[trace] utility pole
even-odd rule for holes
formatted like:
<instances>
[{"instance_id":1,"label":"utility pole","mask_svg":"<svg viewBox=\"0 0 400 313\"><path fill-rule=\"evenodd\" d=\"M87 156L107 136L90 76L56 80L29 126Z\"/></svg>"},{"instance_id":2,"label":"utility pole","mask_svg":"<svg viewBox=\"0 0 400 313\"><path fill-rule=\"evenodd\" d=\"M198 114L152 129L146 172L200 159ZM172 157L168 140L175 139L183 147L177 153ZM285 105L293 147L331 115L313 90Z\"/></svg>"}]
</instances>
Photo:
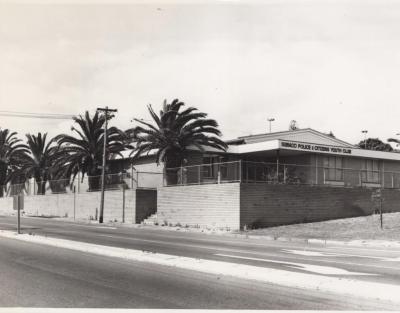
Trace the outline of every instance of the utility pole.
<instances>
[{"instance_id":1,"label":"utility pole","mask_svg":"<svg viewBox=\"0 0 400 313\"><path fill-rule=\"evenodd\" d=\"M99 223L103 223L104 204L105 188L105 178L106 158L107 134L108 116L108 112L117 112L117 109L109 109L107 105L105 108L97 108L97 112L98 111L104 112L105 116L104 137L103 142L104 140L103 153L102 167L101 186L101 197L100 208L99 219Z\"/></svg>"}]
</instances>

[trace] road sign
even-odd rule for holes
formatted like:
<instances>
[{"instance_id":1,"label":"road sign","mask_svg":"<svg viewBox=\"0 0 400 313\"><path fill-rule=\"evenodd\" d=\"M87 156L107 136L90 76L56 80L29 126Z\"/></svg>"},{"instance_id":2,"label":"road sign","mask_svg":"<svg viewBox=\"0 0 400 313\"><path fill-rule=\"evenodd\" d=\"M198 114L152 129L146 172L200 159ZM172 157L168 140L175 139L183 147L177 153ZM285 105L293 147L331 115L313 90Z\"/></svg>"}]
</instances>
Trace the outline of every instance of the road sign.
<instances>
[{"instance_id":1,"label":"road sign","mask_svg":"<svg viewBox=\"0 0 400 313\"><path fill-rule=\"evenodd\" d=\"M13 209L16 210L23 210L24 208L24 198L23 194L18 194L13 197Z\"/></svg>"}]
</instances>

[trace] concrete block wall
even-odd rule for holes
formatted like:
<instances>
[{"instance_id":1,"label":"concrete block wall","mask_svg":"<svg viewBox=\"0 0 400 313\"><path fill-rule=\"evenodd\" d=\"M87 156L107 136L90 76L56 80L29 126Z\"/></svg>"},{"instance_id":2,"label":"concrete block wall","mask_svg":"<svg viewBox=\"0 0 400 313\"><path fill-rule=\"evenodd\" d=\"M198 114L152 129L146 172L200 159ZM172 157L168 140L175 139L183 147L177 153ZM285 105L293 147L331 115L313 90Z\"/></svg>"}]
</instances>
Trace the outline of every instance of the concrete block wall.
<instances>
[{"instance_id":1,"label":"concrete block wall","mask_svg":"<svg viewBox=\"0 0 400 313\"><path fill-rule=\"evenodd\" d=\"M74 200L74 194L53 194L30 196L24 196L24 212L26 215L37 216L69 217L74 217L74 202L75 204L75 218L80 219L95 219L99 214L101 192L88 192L86 193L77 193ZM137 198L136 194L137 189L133 190L125 190L125 212L124 209L124 199L122 190L117 190L107 191L105 197L104 222L114 221L122 222L124 217L126 223L133 223L135 219L136 202ZM0 214L13 214L13 197L0 198Z\"/></svg>"},{"instance_id":2,"label":"concrete block wall","mask_svg":"<svg viewBox=\"0 0 400 313\"><path fill-rule=\"evenodd\" d=\"M166 222L175 225L179 223L183 226L220 228L239 229L240 223L240 183L227 183L225 184L193 185L170 187L162 187L157 189L157 217L160 223Z\"/></svg>"},{"instance_id":3,"label":"concrete block wall","mask_svg":"<svg viewBox=\"0 0 400 313\"><path fill-rule=\"evenodd\" d=\"M295 185L297 186L264 184L241 184L240 213L240 223L242 228L244 225L256 227L264 227L289 224L333 219L368 215L373 213L374 207L371 197L373 190L365 188L354 188ZM382 194L384 198L384 212L400 212L400 190L384 190Z\"/></svg>"},{"instance_id":4,"label":"concrete block wall","mask_svg":"<svg viewBox=\"0 0 400 313\"><path fill-rule=\"evenodd\" d=\"M14 211L13 208L13 197L3 197L5 198L0 198L0 215L10 215L17 211Z\"/></svg>"}]
</instances>

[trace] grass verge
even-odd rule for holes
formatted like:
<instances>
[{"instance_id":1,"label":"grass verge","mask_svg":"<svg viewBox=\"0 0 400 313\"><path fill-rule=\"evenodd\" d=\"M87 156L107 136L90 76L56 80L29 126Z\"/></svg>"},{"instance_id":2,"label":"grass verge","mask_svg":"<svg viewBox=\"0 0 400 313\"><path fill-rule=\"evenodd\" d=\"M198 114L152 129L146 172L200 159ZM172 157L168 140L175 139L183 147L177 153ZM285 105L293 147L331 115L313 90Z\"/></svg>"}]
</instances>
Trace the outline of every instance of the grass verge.
<instances>
[{"instance_id":1,"label":"grass verge","mask_svg":"<svg viewBox=\"0 0 400 313\"><path fill-rule=\"evenodd\" d=\"M297 224L260 229L248 230L247 234L251 235L264 236L295 238L312 238L330 240L381 240L400 241L400 213L387 213L383 215L383 229L380 228L380 218L379 214L361 217L341 219L320 222Z\"/></svg>"}]
</instances>

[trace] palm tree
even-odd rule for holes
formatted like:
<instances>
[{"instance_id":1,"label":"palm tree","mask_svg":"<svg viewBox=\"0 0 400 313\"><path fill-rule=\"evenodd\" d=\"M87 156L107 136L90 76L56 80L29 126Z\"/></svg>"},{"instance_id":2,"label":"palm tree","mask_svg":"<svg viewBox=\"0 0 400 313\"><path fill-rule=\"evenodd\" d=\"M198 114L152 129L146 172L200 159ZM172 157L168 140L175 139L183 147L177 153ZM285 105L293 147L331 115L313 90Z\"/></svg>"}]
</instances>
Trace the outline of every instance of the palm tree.
<instances>
[{"instance_id":1,"label":"palm tree","mask_svg":"<svg viewBox=\"0 0 400 313\"><path fill-rule=\"evenodd\" d=\"M0 129L0 197L4 197L4 191L8 182L11 181L16 174L21 160L21 157L28 152L27 146L21 143L22 140L16 137L17 133L16 132L12 132L8 129Z\"/></svg>"},{"instance_id":2,"label":"palm tree","mask_svg":"<svg viewBox=\"0 0 400 313\"><path fill-rule=\"evenodd\" d=\"M148 153L153 150L156 150L156 161L159 165L161 161L165 163L165 168L174 168L182 166L186 161L189 153L194 149L198 151L204 152L206 147L210 147L219 150L225 151L227 147L226 143L220 139L221 133L218 128L218 124L215 120L206 118L208 114L200 112L193 106L181 111L180 110L185 104L177 99L168 104L165 99L162 109L158 116L154 111L151 105L147 106L154 123L152 124L138 119L134 119L139 123L145 127L139 126L126 131L136 143L136 147L133 152L133 160L142 155Z\"/></svg>"},{"instance_id":3,"label":"palm tree","mask_svg":"<svg viewBox=\"0 0 400 313\"><path fill-rule=\"evenodd\" d=\"M368 139L360 141L357 146L362 149L372 150L379 151L384 151L389 152L393 151L393 149L390 144L385 143L378 138L368 138ZM388 139L389 142L397 139Z\"/></svg>"},{"instance_id":4,"label":"palm tree","mask_svg":"<svg viewBox=\"0 0 400 313\"><path fill-rule=\"evenodd\" d=\"M105 115L96 112L92 118L87 110L84 116L73 117L74 122L78 125L78 129L74 127L71 129L77 134L77 138L66 134L62 134L55 137L60 148L60 152L56 164L63 166L63 172L67 177L72 176L72 181L80 171L82 174L82 181L85 175L89 176L89 190L96 190L100 189L100 179L103 156L104 133L103 126L105 122ZM124 141L125 137L125 133L115 127L110 127L107 131L107 137L106 158L108 159L113 154L118 154L125 149Z\"/></svg>"},{"instance_id":5,"label":"palm tree","mask_svg":"<svg viewBox=\"0 0 400 313\"><path fill-rule=\"evenodd\" d=\"M20 170L24 175L27 178L33 177L37 185L37 194L44 195L46 190L46 184L50 177L56 156L57 148L54 144L54 139L47 141L47 133L42 134L39 132L37 136L29 134L26 135L27 139L27 144L29 148L29 154L26 154L22 161L22 165Z\"/></svg>"}]
</instances>

